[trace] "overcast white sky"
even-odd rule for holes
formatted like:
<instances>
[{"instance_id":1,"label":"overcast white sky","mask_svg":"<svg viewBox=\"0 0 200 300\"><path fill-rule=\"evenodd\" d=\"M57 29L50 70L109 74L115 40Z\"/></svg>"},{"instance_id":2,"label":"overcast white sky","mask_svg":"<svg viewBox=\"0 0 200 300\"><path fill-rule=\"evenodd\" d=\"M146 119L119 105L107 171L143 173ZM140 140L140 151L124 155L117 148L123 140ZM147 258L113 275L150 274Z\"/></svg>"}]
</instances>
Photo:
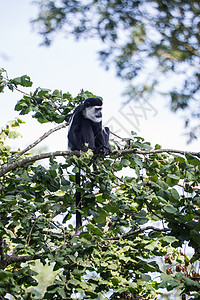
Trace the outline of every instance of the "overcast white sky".
<instances>
[{"instance_id":1,"label":"overcast white sky","mask_svg":"<svg viewBox=\"0 0 200 300\"><path fill-rule=\"evenodd\" d=\"M32 0L0 0L0 68L5 68L11 78L17 77L25 74L29 75L34 83L32 90L39 86L43 88L58 89L64 92L69 92L75 97L81 89L88 90L104 98L104 123L108 125L113 131L118 131L118 135L128 136L131 130L135 131L141 136L153 144L159 143L164 148L182 149L195 151L199 151L199 141L187 146L185 137L183 135L184 131L182 119L168 110L167 106L168 104L161 99L149 99L145 105L140 106L134 102L127 106L122 106L124 99L121 95L125 86L120 80L116 78L113 71L106 72L103 67L101 67L96 54L100 44L96 41L86 41L76 42L71 38L65 39L64 34L60 34L54 42L51 47L39 47L42 39L37 32L33 30L30 20L36 16L37 11L37 7L31 4ZM50 125L41 125L29 117L20 117L27 122L22 129L23 138L15 141L16 146L22 148L32 142L48 129ZM15 118L18 114L14 110L14 106L21 97L19 93L7 91L0 95L1 106L0 115L0 126L2 126L9 120ZM48 147L48 151L59 150L65 150L67 146L67 134L66 129L55 134L42 144Z\"/></svg>"}]
</instances>

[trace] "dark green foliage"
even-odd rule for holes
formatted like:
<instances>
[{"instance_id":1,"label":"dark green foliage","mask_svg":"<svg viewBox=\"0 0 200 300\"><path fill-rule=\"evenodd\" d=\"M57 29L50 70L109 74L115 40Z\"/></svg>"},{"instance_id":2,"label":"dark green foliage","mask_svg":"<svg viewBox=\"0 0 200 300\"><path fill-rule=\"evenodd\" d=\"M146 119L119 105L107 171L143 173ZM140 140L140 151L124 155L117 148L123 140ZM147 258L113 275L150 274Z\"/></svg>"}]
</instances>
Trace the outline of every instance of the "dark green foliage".
<instances>
[{"instance_id":1,"label":"dark green foliage","mask_svg":"<svg viewBox=\"0 0 200 300\"><path fill-rule=\"evenodd\" d=\"M51 154L48 167L41 164L26 163L4 174L0 179L0 298L4 299L8 292L17 299L72 299L72 294L77 293L78 297L85 299L95 299L99 297L113 299L156 299L160 292L158 288L164 288L170 291L178 288L183 294L190 293L190 299L198 299L200 291L198 264L200 257L200 192L199 188L200 176L200 168L199 153L182 155L163 153L158 144L153 150L151 145L133 132L133 139L124 139L123 147L116 142L112 145L113 153L106 157L94 157L90 151L79 156L72 155L66 156L60 162ZM35 93L27 94L15 105L21 114L33 111L39 122L46 121L58 121L58 117L68 119L74 106L92 93L83 92L73 99L71 95L62 92L37 89ZM5 142L9 138L15 138L17 134L13 129L20 125L21 119L16 119L0 131L0 170L20 160ZM40 261L44 266L51 264L54 277L51 282L47 281L46 289L40 295L38 287L39 280L33 268ZM74 217L75 213L75 195L76 189L81 192L82 200L83 231L79 236L75 235ZM81 187L76 187L74 175L81 167ZM181 249L184 242L195 250L190 256ZM15 82L24 85L23 78L19 77ZM5 83L13 86L13 80Z\"/></svg>"}]
</instances>

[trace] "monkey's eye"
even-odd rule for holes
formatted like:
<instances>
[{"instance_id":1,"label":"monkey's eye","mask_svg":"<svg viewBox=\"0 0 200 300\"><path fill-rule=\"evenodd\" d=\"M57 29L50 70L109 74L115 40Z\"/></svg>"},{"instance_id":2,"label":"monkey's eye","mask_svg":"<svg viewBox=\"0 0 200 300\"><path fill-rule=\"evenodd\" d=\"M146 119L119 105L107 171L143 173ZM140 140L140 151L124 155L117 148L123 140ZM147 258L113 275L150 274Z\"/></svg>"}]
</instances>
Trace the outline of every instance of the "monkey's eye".
<instances>
[{"instance_id":1,"label":"monkey's eye","mask_svg":"<svg viewBox=\"0 0 200 300\"><path fill-rule=\"evenodd\" d=\"M102 108L100 106L99 108L95 108L95 111L98 112L102 110Z\"/></svg>"}]
</instances>

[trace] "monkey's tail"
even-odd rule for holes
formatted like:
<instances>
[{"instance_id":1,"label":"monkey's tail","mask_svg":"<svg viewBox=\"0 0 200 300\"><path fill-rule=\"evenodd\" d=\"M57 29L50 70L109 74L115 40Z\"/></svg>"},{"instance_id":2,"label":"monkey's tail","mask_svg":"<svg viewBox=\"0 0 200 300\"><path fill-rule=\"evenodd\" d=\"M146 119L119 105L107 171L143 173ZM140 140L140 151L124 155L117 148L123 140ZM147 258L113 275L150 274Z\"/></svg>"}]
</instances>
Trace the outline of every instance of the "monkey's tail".
<instances>
[{"instance_id":1,"label":"monkey's tail","mask_svg":"<svg viewBox=\"0 0 200 300\"><path fill-rule=\"evenodd\" d=\"M82 217L80 212L81 206L81 193L76 190L76 197L75 195L76 199L76 233L80 232L79 231L79 229L82 225ZM76 185L79 186L80 186L80 168L78 173L76 173L76 178L75 176L76 181Z\"/></svg>"}]
</instances>

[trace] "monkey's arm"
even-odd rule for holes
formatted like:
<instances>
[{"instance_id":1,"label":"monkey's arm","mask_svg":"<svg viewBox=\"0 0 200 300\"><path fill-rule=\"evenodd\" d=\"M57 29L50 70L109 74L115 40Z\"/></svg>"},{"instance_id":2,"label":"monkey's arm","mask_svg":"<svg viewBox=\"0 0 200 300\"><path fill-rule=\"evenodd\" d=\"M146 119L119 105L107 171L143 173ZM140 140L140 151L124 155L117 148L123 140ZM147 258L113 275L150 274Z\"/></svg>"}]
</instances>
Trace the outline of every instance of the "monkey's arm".
<instances>
[{"instance_id":1,"label":"monkey's arm","mask_svg":"<svg viewBox=\"0 0 200 300\"><path fill-rule=\"evenodd\" d=\"M103 153L101 154L106 155L110 153L111 153L111 148L109 144L109 136L110 132L108 127L104 127L106 128L99 128L99 129L96 135L96 144L97 152L99 153Z\"/></svg>"}]
</instances>

